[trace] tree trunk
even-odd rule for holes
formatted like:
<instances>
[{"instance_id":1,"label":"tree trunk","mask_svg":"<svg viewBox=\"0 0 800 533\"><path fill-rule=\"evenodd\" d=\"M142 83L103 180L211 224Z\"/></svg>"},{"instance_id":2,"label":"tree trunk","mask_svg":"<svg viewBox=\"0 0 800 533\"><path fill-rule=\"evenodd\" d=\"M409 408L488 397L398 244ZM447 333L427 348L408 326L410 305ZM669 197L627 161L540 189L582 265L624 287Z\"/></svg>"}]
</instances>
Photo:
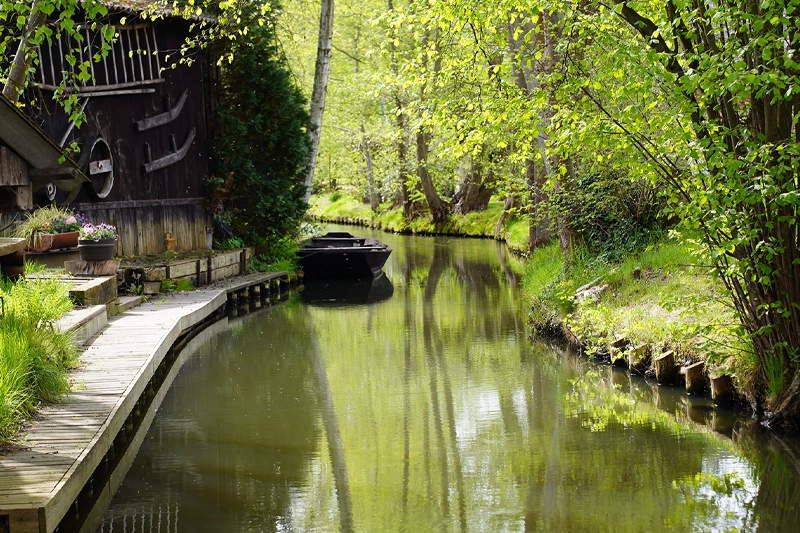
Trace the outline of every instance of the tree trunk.
<instances>
[{"instance_id":1,"label":"tree trunk","mask_svg":"<svg viewBox=\"0 0 800 533\"><path fill-rule=\"evenodd\" d=\"M395 100L396 122L399 134L396 147L399 166L398 175L399 185L398 192L395 204L403 207L403 215L406 220L410 219L413 211L411 202L409 197L407 181L408 181L408 148L406 143L405 128L405 124L402 101L396 95Z\"/></svg>"},{"instance_id":2,"label":"tree trunk","mask_svg":"<svg viewBox=\"0 0 800 533\"><path fill-rule=\"evenodd\" d=\"M29 18L22 38L19 44L3 90L3 95L12 102L16 103L25 85L29 68L30 68L36 49L31 44L31 39L36 30L44 24L47 18L45 14L38 9L38 2L35 0L32 4Z\"/></svg>"},{"instance_id":3,"label":"tree trunk","mask_svg":"<svg viewBox=\"0 0 800 533\"><path fill-rule=\"evenodd\" d=\"M408 146L406 142L405 106L400 94L399 89L395 89L394 101L395 105L396 126L399 134L396 146L399 166L398 179L399 183L398 192L395 201L395 206L403 206L403 219L408 220L412 218L414 211L414 207L410 200L408 188L409 167L408 158ZM389 38L391 59L391 68L394 76L398 78L399 72L397 54L395 26L391 25ZM390 14L394 12L393 0L387 0L387 9Z\"/></svg>"},{"instance_id":4,"label":"tree trunk","mask_svg":"<svg viewBox=\"0 0 800 533\"><path fill-rule=\"evenodd\" d=\"M495 191L493 186L495 180L491 172L484 177L484 169L482 164L471 159L468 171L459 190L456 194L453 200L453 212L461 214L466 214L470 212L481 211L486 209L491 198Z\"/></svg>"},{"instance_id":5,"label":"tree trunk","mask_svg":"<svg viewBox=\"0 0 800 533\"><path fill-rule=\"evenodd\" d=\"M421 124L416 134L417 174L420 180L425 198L429 207L434 225L439 225L447 221L450 210L449 205L441 199L434 186L428 167L428 158L432 134L425 129L425 125ZM434 30L434 43L437 53L434 61L433 72L435 76L441 69L441 56L438 52L438 25ZM426 82L420 89L420 102L425 100ZM426 29L426 36L420 45L426 48L428 40L428 32ZM424 56L423 69L427 69L427 51Z\"/></svg>"},{"instance_id":6,"label":"tree trunk","mask_svg":"<svg viewBox=\"0 0 800 533\"><path fill-rule=\"evenodd\" d=\"M510 193L506 198L504 204L503 212L499 218L495 229L494 238L499 239L502 234L504 227L505 221L511 209L519 206L515 197Z\"/></svg>"},{"instance_id":7,"label":"tree trunk","mask_svg":"<svg viewBox=\"0 0 800 533\"><path fill-rule=\"evenodd\" d=\"M365 161L367 180L368 178L368 194L371 208L373 212L377 212L379 205L379 198L375 184L372 155L370 149L370 143L366 133L364 124L362 123L360 127L362 138L360 145Z\"/></svg>"},{"instance_id":8,"label":"tree trunk","mask_svg":"<svg viewBox=\"0 0 800 533\"><path fill-rule=\"evenodd\" d=\"M530 220L529 237L528 245L531 252L548 241L552 236L550 229L550 220L546 216L544 210L544 203L546 199L546 195L544 192L544 183L546 179L546 173L543 171L544 165L539 166L534 160L530 159L525 161L526 171L526 179L528 184L529 198L529 205L528 212Z\"/></svg>"},{"instance_id":9,"label":"tree trunk","mask_svg":"<svg viewBox=\"0 0 800 533\"><path fill-rule=\"evenodd\" d=\"M416 140L417 166L417 174L421 182L424 194L432 215L433 224L441 224L447 220L449 213L449 207L447 203L442 200L435 189L433 182L428 169L428 162L430 134L426 133L421 129L417 131Z\"/></svg>"},{"instance_id":10,"label":"tree trunk","mask_svg":"<svg viewBox=\"0 0 800 533\"><path fill-rule=\"evenodd\" d=\"M530 219L529 240L528 244L531 251L551 238L550 222L544 215L544 204L547 198L544 189L544 185L550 172L550 167L546 148L545 131L549 124L549 119L543 110L540 114L541 119L538 127L541 131L537 140L537 146L531 147L533 152L540 151L542 163L537 167L537 163L532 157L526 160L525 164L529 206L528 211ZM534 91L541 89L539 80L535 71L524 64L514 64L513 70L518 88L529 95L533 95ZM509 24L507 38L509 49L515 57L520 50L514 36L516 28L513 24ZM544 48L543 53L547 53L548 47L544 36L544 32L541 28L535 32L537 44ZM527 30L534 29L530 26Z\"/></svg>"},{"instance_id":11,"label":"tree trunk","mask_svg":"<svg viewBox=\"0 0 800 533\"><path fill-rule=\"evenodd\" d=\"M308 171L305 182L306 190L304 198L307 203L310 198L318 153L327 88L328 79L330 70L334 14L334 0L321 0L318 47L315 70L315 74L310 106L310 115L309 134L311 142L311 148Z\"/></svg>"}]
</instances>

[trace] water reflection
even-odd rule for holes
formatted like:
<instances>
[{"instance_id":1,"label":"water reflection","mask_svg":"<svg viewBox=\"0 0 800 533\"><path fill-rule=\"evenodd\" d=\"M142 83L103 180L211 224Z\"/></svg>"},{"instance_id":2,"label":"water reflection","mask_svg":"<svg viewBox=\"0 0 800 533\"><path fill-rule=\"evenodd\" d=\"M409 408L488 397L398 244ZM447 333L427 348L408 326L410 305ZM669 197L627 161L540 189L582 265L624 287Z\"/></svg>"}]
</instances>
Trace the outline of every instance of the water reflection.
<instances>
[{"instance_id":1,"label":"water reflection","mask_svg":"<svg viewBox=\"0 0 800 533\"><path fill-rule=\"evenodd\" d=\"M385 273L381 271L377 276L373 277L334 279L318 279L305 282L300 294L301 301L309 305L335 307L350 305L363 305L376 303L390 298L394 292L394 286Z\"/></svg>"},{"instance_id":2,"label":"water reflection","mask_svg":"<svg viewBox=\"0 0 800 533\"><path fill-rule=\"evenodd\" d=\"M797 442L760 441L759 433L729 414L609 368L595 366L552 345L532 344L525 338L524 317L514 284L519 278L519 262L491 241L381 236L395 251L385 267L394 295L377 303L334 307L309 305L295 297L286 306L249 316L212 340L184 367L144 443L141 452L105 518L104 531L122 530L121 515L137 516L136 531L157 530L151 517L168 509L172 531L419 532L572 531L790 531L799 517Z\"/></svg>"}]
</instances>

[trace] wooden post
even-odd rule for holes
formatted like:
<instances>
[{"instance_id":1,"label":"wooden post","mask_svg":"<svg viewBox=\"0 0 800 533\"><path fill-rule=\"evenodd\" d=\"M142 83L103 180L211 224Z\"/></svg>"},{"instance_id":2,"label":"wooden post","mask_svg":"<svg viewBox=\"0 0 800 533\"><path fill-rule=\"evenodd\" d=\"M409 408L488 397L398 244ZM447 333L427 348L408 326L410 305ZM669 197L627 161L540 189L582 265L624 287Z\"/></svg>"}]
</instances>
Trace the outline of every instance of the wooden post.
<instances>
[{"instance_id":1,"label":"wooden post","mask_svg":"<svg viewBox=\"0 0 800 533\"><path fill-rule=\"evenodd\" d=\"M238 316L238 297L236 293L232 291L228 296L229 309L228 310L229 316L234 316L232 317Z\"/></svg>"},{"instance_id":2,"label":"wooden post","mask_svg":"<svg viewBox=\"0 0 800 533\"><path fill-rule=\"evenodd\" d=\"M24 277L25 271L25 250L20 250L10 254L3 256L1 260L0 270L5 277L16 278L22 276Z\"/></svg>"},{"instance_id":3,"label":"wooden post","mask_svg":"<svg viewBox=\"0 0 800 533\"><path fill-rule=\"evenodd\" d=\"M609 352L611 363L615 366L626 366L627 362L625 357L624 352L628 346L629 342L626 337L622 337L613 341L609 345Z\"/></svg>"},{"instance_id":4,"label":"wooden post","mask_svg":"<svg viewBox=\"0 0 800 533\"><path fill-rule=\"evenodd\" d=\"M643 343L636 346L628 352L628 366L631 371L639 373L643 373L647 369L649 357L649 353L648 344Z\"/></svg>"},{"instance_id":5,"label":"wooden post","mask_svg":"<svg viewBox=\"0 0 800 533\"><path fill-rule=\"evenodd\" d=\"M240 289L239 301L241 306L244 313L249 313L249 292L248 288Z\"/></svg>"},{"instance_id":6,"label":"wooden post","mask_svg":"<svg viewBox=\"0 0 800 533\"><path fill-rule=\"evenodd\" d=\"M281 296L284 297L288 297L289 293L290 283L288 275L287 275L280 278L281 288Z\"/></svg>"},{"instance_id":7,"label":"wooden post","mask_svg":"<svg viewBox=\"0 0 800 533\"><path fill-rule=\"evenodd\" d=\"M261 288L259 284L257 284L252 287L252 305L256 308L261 308Z\"/></svg>"},{"instance_id":8,"label":"wooden post","mask_svg":"<svg viewBox=\"0 0 800 533\"><path fill-rule=\"evenodd\" d=\"M277 299L279 299L281 294L280 287L280 283L278 279L274 278L270 282L273 289L273 293L272 296Z\"/></svg>"},{"instance_id":9,"label":"wooden post","mask_svg":"<svg viewBox=\"0 0 800 533\"><path fill-rule=\"evenodd\" d=\"M710 381L711 390L713 402L717 405L729 405L732 403L734 395L734 390L731 376L727 375L721 375L716 377L712 377Z\"/></svg>"},{"instance_id":10,"label":"wooden post","mask_svg":"<svg viewBox=\"0 0 800 533\"><path fill-rule=\"evenodd\" d=\"M37 509L28 509L24 510L12 511L8 513L8 524L10 533L39 533L40 529L39 520L39 514Z\"/></svg>"},{"instance_id":11,"label":"wooden post","mask_svg":"<svg viewBox=\"0 0 800 533\"><path fill-rule=\"evenodd\" d=\"M704 393L707 389L707 378L704 371L705 367L705 363L701 361L693 364L685 368L686 389L688 394L699 395Z\"/></svg>"},{"instance_id":12,"label":"wooden post","mask_svg":"<svg viewBox=\"0 0 800 533\"><path fill-rule=\"evenodd\" d=\"M656 379L659 384L674 384L677 378L678 372L678 368L675 363L674 352L670 349L654 360Z\"/></svg>"},{"instance_id":13,"label":"wooden post","mask_svg":"<svg viewBox=\"0 0 800 533\"><path fill-rule=\"evenodd\" d=\"M212 257L208 256L207 261L206 280L207 284L211 284L214 280L212 273Z\"/></svg>"},{"instance_id":14,"label":"wooden post","mask_svg":"<svg viewBox=\"0 0 800 533\"><path fill-rule=\"evenodd\" d=\"M269 280L268 280L261 284L261 297L264 301L264 303L269 303L269 298L272 293L272 292L269 285Z\"/></svg>"},{"instance_id":15,"label":"wooden post","mask_svg":"<svg viewBox=\"0 0 800 533\"><path fill-rule=\"evenodd\" d=\"M240 258L240 275L244 275L246 273L247 269L247 258L246 249L242 249L241 251Z\"/></svg>"}]
</instances>

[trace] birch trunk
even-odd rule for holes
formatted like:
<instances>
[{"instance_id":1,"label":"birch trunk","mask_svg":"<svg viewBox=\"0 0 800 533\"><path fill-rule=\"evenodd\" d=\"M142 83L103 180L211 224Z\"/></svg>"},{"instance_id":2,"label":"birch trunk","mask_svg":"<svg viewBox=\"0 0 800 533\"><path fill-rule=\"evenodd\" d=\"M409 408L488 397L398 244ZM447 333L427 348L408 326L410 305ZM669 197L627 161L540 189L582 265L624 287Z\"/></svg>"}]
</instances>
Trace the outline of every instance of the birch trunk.
<instances>
[{"instance_id":1,"label":"birch trunk","mask_svg":"<svg viewBox=\"0 0 800 533\"><path fill-rule=\"evenodd\" d=\"M31 10L24 34L19 44L5 85L3 89L3 95L12 102L17 103L26 81L28 71L34 57L35 49L31 42L31 37L35 34L36 30L46 22L46 15L38 9L38 2L34 1L31 6Z\"/></svg>"},{"instance_id":2,"label":"birch trunk","mask_svg":"<svg viewBox=\"0 0 800 533\"><path fill-rule=\"evenodd\" d=\"M318 47L315 70L315 74L310 106L310 115L309 134L311 142L311 150L308 171L305 182L306 190L304 198L307 203L310 197L319 148L322 124L330 66L332 44L334 13L334 0L321 0Z\"/></svg>"}]
</instances>

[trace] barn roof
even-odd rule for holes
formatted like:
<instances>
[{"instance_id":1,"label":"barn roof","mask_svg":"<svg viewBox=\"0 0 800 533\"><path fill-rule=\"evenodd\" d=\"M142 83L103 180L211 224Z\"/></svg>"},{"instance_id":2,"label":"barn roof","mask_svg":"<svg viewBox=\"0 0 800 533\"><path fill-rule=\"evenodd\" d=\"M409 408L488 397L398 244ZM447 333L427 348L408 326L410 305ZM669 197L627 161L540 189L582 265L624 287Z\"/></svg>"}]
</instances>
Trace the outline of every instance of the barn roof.
<instances>
[{"instance_id":1,"label":"barn roof","mask_svg":"<svg viewBox=\"0 0 800 533\"><path fill-rule=\"evenodd\" d=\"M13 103L0 93L0 142L8 146L34 168L50 168L62 166L77 168L77 163L58 144ZM63 164L59 162L62 157L65 159Z\"/></svg>"},{"instance_id":2,"label":"barn roof","mask_svg":"<svg viewBox=\"0 0 800 533\"><path fill-rule=\"evenodd\" d=\"M155 12L160 15L167 17L175 16L177 18L184 18L180 13L176 16L172 5L163 1L155 0L100 0L101 3L110 9L133 14L139 14L144 12L155 5ZM206 22L211 23L216 22L214 18L203 14L199 15L192 14L188 19L197 22Z\"/></svg>"}]
</instances>

